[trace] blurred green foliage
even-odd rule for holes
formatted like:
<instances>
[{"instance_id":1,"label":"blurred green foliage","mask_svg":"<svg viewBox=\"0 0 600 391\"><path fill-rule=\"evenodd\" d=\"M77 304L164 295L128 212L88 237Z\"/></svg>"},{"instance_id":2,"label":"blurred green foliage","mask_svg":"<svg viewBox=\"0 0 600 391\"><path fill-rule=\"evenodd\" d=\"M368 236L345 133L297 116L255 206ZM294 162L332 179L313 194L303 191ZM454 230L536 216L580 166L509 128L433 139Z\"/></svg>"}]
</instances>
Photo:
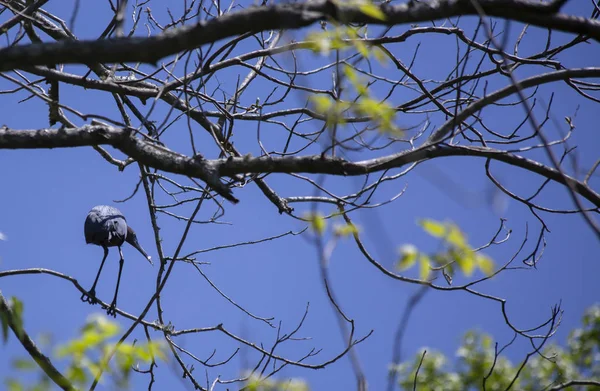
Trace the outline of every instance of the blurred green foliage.
<instances>
[{"instance_id":1,"label":"blurred green foliage","mask_svg":"<svg viewBox=\"0 0 600 391\"><path fill-rule=\"evenodd\" d=\"M336 223L332 225L328 225L328 218L322 214L319 212L308 212L303 215L303 219L309 223L310 230L318 236L322 236L327 232L332 232L334 237L348 237L360 233L360 227L352 223L348 223L344 222L340 223ZM329 217L330 218L338 218L342 214L336 213ZM332 229L328 231L328 228Z\"/></svg>"},{"instance_id":2,"label":"blurred green foliage","mask_svg":"<svg viewBox=\"0 0 600 391\"><path fill-rule=\"evenodd\" d=\"M496 347L491 337L483 332L469 331L463 337L461 346L457 350L455 359L448 358L442 353L427 349L415 355L413 359L391 368L398 373L400 390L412 390L416 384L416 389L423 391L443 391L484 390L492 391L509 389L523 391L546 390L572 380L595 381L599 385L590 385L572 386L565 389L574 390L598 390L600 386L600 303L588 308L583 317L582 327L571 331L565 348L552 344L542 349L542 355L535 354L521 367L524 361L513 363L504 355L495 356Z\"/></svg>"},{"instance_id":3,"label":"blurred green foliage","mask_svg":"<svg viewBox=\"0 0 600 391\"><path fill-rule=\"evenodd\" d=\"M13 296L7 302L9 307L12 312L12 319L17 333L19 333L23 326L22 321L23 305L21 301L17 298ZM2 330L2 338L4 343L6 343L8 339L9 331L9 315L1 310L0 312L0 322Z\"/></svg>"},{"instance_id":4,"label":"blurred green foliage","mask_svg":"<svg viewBox=\"0 0 600 391\"><path fill-rule=\"evenodd\" d=\"M120 330L119 325L102 315L93 315L87 320L78 337L66 343L56 346L52 360L60 369L64 376L77 388L86 388L98 372L101 366L106 365L106 358L116 345L115 341ZM125 389L129 387L129 381L132 370L140 363L151 364L158 360L166 360L163 344L158 342L134 343L125 343L118 345L114 358L106 368L104 372L114 384L114 389ZM54 385L31 357L14 359L12 363L14 372L4 380L7 391L44 391L53 389ZM48 337L43 337L40 345L48 344ZM36 379L30 384L26 384L23 378Z\"/></svg>"},{"instance_id":5,"label":"blurred green foliage","mask_svg":"<svg viewBox=\"0 0 600 391\"><path fill-rule=\"evenodd\" d=\"M442 246L440 250L433 254L428 254L420 251L412 244L401 246L399 250L400 256L396 266L399 270L404 271L419 263L419 278L426 281L429 277L432 271L441 270L448 283L451 284L457 266L459 271L469 278L478 268L485 276L491 276L494 272L494 261L486 255L474 249L468 242L467 237L456 224L449 222L443 222L430 219L422 219L418 223L427 234L440 240Z\"/></svg>"},{"instance_id":6,"label":"blurred green foliage","mask_svg":"<svg viewBox=\"0 0 600 391\"><path fill-rule=\"evenodd\" d=\"M246 385L245 390L250 391L310 391L307 383L302 380L298 379L291 379L283 380L279 381L274 379L262 379L258 377L251 376Z\"/></svg>"},{"instance_id":7,"label":"blurred green foliage","mask_svg":"<svg viewBox=\"0 0 600 391\"><path fill-rule=\"evenodd\" d=\"M325 117L327 126L331 128L337 125L344 125L346 121L346 116L369 117L378 131L392 136L401 135L401 130L394 123L396 116L397 109L384 99L378 99L373 96L368 78L362 77L361 71L354 67L348 62L337 68L337 87L348 92L346 100L340 96L334 97L315 94L310 97L314 110ZM344 52L352 50L358 55L366 59L373 57L380 64L384 66L388 55L382 46L365 43L367 32L366 27L358 27L331 22L332 28L328 29L326 24L322 24L322 31L313 31L307 35L307 41L303 42L303 47L326 56L332 51ZM342 1L338 0L338 4L357 8L363 13L375 19L385 20L385 16L379 7L368 0L350 0ZM342 83L346 84L342 89Z\"/></svg>"}]
</instances>

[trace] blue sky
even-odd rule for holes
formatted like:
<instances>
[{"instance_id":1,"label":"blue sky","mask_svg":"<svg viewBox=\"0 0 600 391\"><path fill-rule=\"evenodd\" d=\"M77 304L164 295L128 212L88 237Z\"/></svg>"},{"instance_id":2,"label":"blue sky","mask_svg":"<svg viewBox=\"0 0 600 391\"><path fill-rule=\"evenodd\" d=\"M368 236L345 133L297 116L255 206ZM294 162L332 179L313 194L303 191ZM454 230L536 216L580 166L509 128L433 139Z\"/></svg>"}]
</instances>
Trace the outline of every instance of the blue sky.
<instances>
[{"instance_id":1,"label":"blue sky","mask_svg":"<svg viewBox=\"0 0 600 391\"><path fill-rule=\"evenodd\" d=\"M105 162L91 147L71 149L1 151L0 231L9 239L0 243L0 271L27 268L48 268L73 277L89 289L102 257L102 248L84 244L83 223L87 212L96 204L113 204L123 211L146 251L156 260L157 256L146 200L141 192L125 203L114 203L131 195L139 176L136 164L121 172ZM531 237L525 248L530 252L540 226L524 206L505 198L506 208L495 212L486 199L491 189L481 160L461 157L427 161L401 180L382 188L382 199L407 187L406 193L391 205L351 215L362 231L372 254L383 264L392 269L400 245L410 243L427 252L434 252L438 244L415 224L419 218L454 221L461 227L475 247L486 243L499 227L500 217L506 218L513 237L507 244L485 251L500 264L508 260L519 246L528 223ZM306 236L289 236L270 242L205 253L197 259L211 263L202 269L221 290L254 314L279 320L285 333L294 329L309 302L311 308L299 336L312 338L283 346L280 354L295 358L315 347L323 349L314 362L328 360L344 348L334 316L320 280L317 252ZM559 302L565 311L562 325L554 340L563 343L569 330L577 326L584 309L600 300L597 280L600 273L598 241L580 215L543 214L550 231L544 255L536 269L508 271L478 287L480 291L506 298L511 319L517 327L530 328L548 318L551 307ZM418 287L389 279L365 260L349 238L338 244L330 263L331 282L347 315L356 320L356 336L374 333L356 348L372 390L384 388L394 333L408 298ZM403 358L411 357L424 345L453 356L465 331L475 328L489 332L501 343L509 342L513 335L504 323L498 304L461 292L429 292L413 314L404 343ZM177 264L163 294L164 317L178 329L213 326L219 323L246 339L269 346L275 338L275 329L249 318L218 295L190 265ZM79 301L80 293L68 282L46 275L27 275L1 278L0 289L5 297L16 296L25 304L25 327L33 337L49 331L57 344L75 337L88 316L101 310ZM241 204L227 207L226 224L202 224L193 227L183 252L254 240L303 229L306 224L278 213L253 184L234 191ZM556 91L548 134L554 136L567 128L563 118L575 114L576 131L569 143L576 145L581 168L590 167L598 156L597 109L560 83L541 87L539 95L548 100L548 92ZM124 246L125 263L118 306L131 313L140 313L153 293L158 266L151 267L132 247ZM47 127L47 108L36 99L20 102L26 93L0 95L1 122L13 129L35 129ZM415 68L423 79L437 77L450 54L449 39L420 37L395 46L404 62L410 62L413 47L423 42ZM349 389L355 384L348 359L344 358L325 370L313 371L287 367L277 376L305 378L313 389ZM114 116L118 114L110 98L100 93L62 86L61 98L81 111ZM215 361L226 359L238 345L218 334L182 336L177 342L200 357L208 357L216 348ZM96 37L110 16L107 5L93 2L82 7L74 29L79 38ZM528 195L542 180L523 170L493 163L494 171L512 189ZM266 180L281 196L312 195L312 188L282 175L269 175ZM112 249L96 292L105 301L111 300L118 268L118 253ZM591 66L600 63L600 54L596 43L572 50L562 60L568 66ZM172 255L185 225L159 214L163 244L167 254ZM256 141L256 123L238 121L235 142L242 152L260 153ZM258 356L244 348L229 366L207 370L209 377L234 377ZM544 206L573 208L565 188L551 183L538 199ZM10 374L10 359L26 354L12 335L0 351L0 378ZM164 138L170 148L189 154L186 123L180 120ZM157 379L156 389L187 389L172 361ZM490 122L509 125L522 121L522 109L515 107L513 119L497 108L485 112ZM326 178L324 183L340 193L357 189L362 181L355 178ZM219 77L224 89L234 88L237 74L245 75L248 70L237 68ZM539 45L540 31L532 28L523 44L523 56ZM45 8L68 20L71 3L53 1ZM266 125L262 137L275 148L285 136ZM251 103L266 85L260 80L243 96ZM522 340L507 352L517 362L527 350ZM165 3L153 2L152 11L167 24ZM398 118L398 125L407 126L421 120L414 115ZM306 97L292 93L285 101L300 106ZM307 51L302 59L308 63L327 60ZM148 382L142 375L133 375L134 390ZM311 209L310 204L295 204L297 216ZM208 145L210 139L198 130L197 145ZM544 163L547 159L541 151L526 155ZM439 185L440 177L449 178L458 188ZM209 219L213 209L201 210L199 219ZM160 119L169 108L157 107L155 118ZM200 150L210 158L216 157L215 149ZM442 119L432 113L432 124L440 126ZM15 88L2 78L0 89ZM557 33L553 39L566 41L570 37ZM295 32L286 38L302 38L302 32ZM125 329L131 322L116 318ZM591 179L592 186L598 189L598 179ZM132 335L143 341L141 330ZM490 88L507 85L505 79ZM65 69L72 72L82 69L70 66ZM516 75L527 78L529 70ZM154 309L147 319L157 318ZM399 94L397 103L407 100Z\"/></svg>"}]
</instances>

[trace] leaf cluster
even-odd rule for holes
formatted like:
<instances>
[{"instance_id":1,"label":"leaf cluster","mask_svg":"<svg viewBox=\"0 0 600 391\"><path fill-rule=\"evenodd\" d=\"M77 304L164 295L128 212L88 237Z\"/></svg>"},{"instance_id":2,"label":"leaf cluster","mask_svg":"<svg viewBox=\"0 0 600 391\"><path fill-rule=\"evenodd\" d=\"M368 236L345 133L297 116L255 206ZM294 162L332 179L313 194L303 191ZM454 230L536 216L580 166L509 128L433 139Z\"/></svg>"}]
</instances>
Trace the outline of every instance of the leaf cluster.
<instances>
[{"instance_id":1,"label":"leaf cluster","mask_svg":"<svg viewBox=\"0 0 600 391\"><path fill-rule=\"evenodd\" d=\"M414 266L418 262L420 279L427 280L433 271L441 270L450 285L457 269L468 278L478 269L488 276L494 274L494 261L488 256L475 250L468 242L467 236L463 233L457 225L451 222L443 222L430 219L422 219L418 223L427 234L441 241L442 250L429 254L418 250L415 246L409 244L401 246L399 250L400 257L396 265L399 270L404 271Z\"/></svg>"},{"instance_id":2,"label":"leaf cluster","mask_svg":"<svg viewBox=\"0 0 600 391\"><path fill-rule=\"evenodd\" d=\"M568 338L566 346L549 345L540 353L525 362L513 362L504 355L496 354L497 346L490 335L479 331L469 331L463 336L461 345L456 352L456 360L452 360L443 354L434 350L424 349L413 358L391 369L398 373L399 385L402 390L413 390L415 385L417 390L430 391L442 390L446 391L475 390L483 389L484 385L486 390L507 390L512 383L512 389L527 391L547 389L574 380L598 383L575 389L584 390L598 389L600 382L600 303L588 308L583 317L582 327L572 330Z\"/></svg>"},{"instance_id":3,"label":"leaf cluster","mask_svg":"<svg viewBox=\"0 0 600 391\"><path fill-rule=\"evenodd\" d=\"M116 388L122 389L128 388L132 371L141 363L154 363L156 359L166 360L163 344L158 342L134 343L125 342L118 345L112 365L107 365L107 356L116 344L114 340L120 330L119 325L102 315L91 315L81 330L79 336L63 344L56 346L54 353L56 359L62 359L66 361L64 372L65 377L77 388L84 388L99 372L102 366L106 367L105 372L110 374ZM52 384L50 380L39 368L32 358L18 358L13 360L12 364L14 371L13 375L4 380L8 391L43 391L52 389ZM29 374L37 375L37 380L30 386L21 380Z\"/></svg>"}]
</instances>

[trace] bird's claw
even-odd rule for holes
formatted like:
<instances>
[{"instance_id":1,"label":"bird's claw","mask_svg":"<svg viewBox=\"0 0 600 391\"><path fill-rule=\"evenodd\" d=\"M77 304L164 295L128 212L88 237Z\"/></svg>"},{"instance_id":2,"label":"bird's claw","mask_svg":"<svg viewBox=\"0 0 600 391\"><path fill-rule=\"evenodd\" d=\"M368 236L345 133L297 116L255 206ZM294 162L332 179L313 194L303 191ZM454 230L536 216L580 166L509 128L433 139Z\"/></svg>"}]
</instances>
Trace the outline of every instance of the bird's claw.
<instances>
[{"instance_id":1,"label":"bird's claw","mask_svg":"<svg viewBox=\"0 0 600 391\"><path fill-rule=\"evenodd\" d=\"M116 318L116 302L113 302L107 309L107 315Z\"/></svg>"},{"instance_id":2,"label":"bird's claw","mask_svg":"<svg viewBox=\"0 0 600 391\"><path fill-rule=\"evenodd\" d=\"M84 302L87 302L92 305L99 303L95 296L95 291L93 290L88 291L90 292L83 293L80 299Z\"/></svg>"}]
</instances>

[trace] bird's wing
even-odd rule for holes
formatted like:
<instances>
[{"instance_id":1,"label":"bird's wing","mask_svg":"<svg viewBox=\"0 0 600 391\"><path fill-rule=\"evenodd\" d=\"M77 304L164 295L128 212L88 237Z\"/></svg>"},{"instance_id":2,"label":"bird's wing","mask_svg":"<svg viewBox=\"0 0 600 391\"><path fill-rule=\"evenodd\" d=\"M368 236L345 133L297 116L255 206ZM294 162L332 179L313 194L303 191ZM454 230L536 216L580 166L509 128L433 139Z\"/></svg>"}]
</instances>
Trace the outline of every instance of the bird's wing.
<instances>
[{"instance_id":1,"label":"bird's wing","mask_svg":"<svg viewBox=\"0 0 600 391\"><path fill-rule=\"evenodd\" d=\"M126 237L127 229L127 225L124 215L117 209L110 206L101 205L93 208L89 213L86 219L84 227L84 231L86 242L104 246L114 246L121 245Z\"/></svg>"}]
</instances>

